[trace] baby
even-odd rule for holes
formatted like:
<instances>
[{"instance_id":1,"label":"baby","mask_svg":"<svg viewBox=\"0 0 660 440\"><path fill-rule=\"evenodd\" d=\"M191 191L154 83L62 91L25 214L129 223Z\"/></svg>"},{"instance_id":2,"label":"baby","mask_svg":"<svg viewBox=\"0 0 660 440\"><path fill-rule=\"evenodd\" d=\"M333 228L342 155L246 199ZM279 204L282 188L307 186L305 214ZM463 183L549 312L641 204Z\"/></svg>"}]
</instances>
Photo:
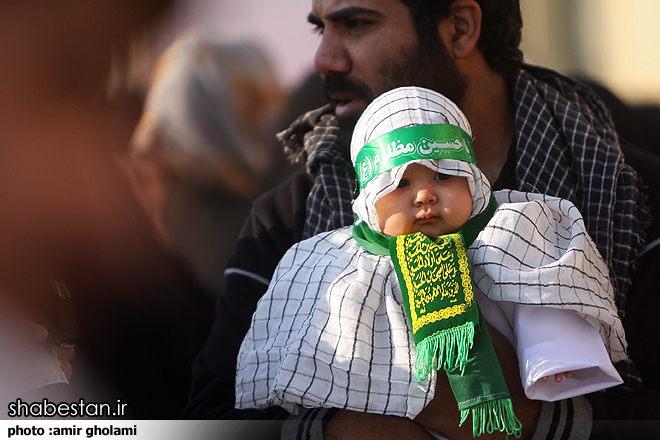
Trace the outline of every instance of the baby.
<instances>
[{"instance_id":1,"label":"baby","mask_svg":"<svg viewBox=\"0 0 660 440\"><path fill-rule=\"evenodd\" d=\"M412 163L406 168L396 189L380 198L374 205L378 216L380 229L385 235L392 236L407 235L419 232L430 238L455 233L470 219L472 210L472 198L466 177L444 174L416 163ZM564 376L570 379L571 371L555 373L554 377L556 382L561 382ZM549 376L543 376L542 381L549 381Z\"/></svg>"},{"instance_id":2,"label":"baby","mask_svg":"<svg viewBox=\"0 0 660 440\"><path fill-rule=\"evenodd\" d=\"M566 397L566 391L580 394L622 383L610 361L626 357L624 332L617 315L607 269L584 229L580 214L570 202L551 197L505 190L493 196L488 182L477 166L471 146L471 130L462 112L447 98L430 90L408 87L389 91L372 102L357 123L351 145L351 157L356 168L360 192L354 203L356 225L315 236L292 247L280 262L268 290L259 303L238 357L235 404L240 408L279 405L293 412L299 407L332 407L415 418L434 396L437 370L444 369L450 380L463 421L472 415L474 436L497 429L514 435L521 431L483 318L507 336L516 348L528 397L549 375L571 372L572 380L551 384L563 387L558 394L529 397L551 400ZM580 359L585 346L595 359Z\"/></svg>"}]
</instances>

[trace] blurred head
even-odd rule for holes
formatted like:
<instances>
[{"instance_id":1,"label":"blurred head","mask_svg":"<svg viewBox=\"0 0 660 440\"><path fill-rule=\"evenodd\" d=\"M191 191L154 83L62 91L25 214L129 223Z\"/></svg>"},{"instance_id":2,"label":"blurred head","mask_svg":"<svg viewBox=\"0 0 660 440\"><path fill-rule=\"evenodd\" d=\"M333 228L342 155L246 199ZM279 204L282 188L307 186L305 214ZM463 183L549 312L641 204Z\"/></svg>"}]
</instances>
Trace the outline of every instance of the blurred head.
<instances>
[{"instance_id":1,"label":"blurred head","mask_svg":"<svg viewBox=\"0 0 660 440\"><path fill-rule=\"evenodd\" d=\"M264 175L268 172L275 153L267 136L272 136L284 96L267 57L260 47L245 41L208 41L193 37L184 37L171 45L160 58L154 70L143 113L131 142L131 152L134 157L158 159L160 165L177 176L180 180L207 186L222 187L238 195L252 196L259 187Z\"/></svg>"},{"instance_id":2,"label":"blurred head","mask_svg":"<svg viewBox=\"0 0 660 440\"><path fill-rule=\"evenodd\" d=\"M14 292L28 300L42 293L44 279L74 276L89 267L92 278L102 259L105 270L113 264L108 258L110 249L122 256L121 267L129 267L146 255L139 233L142 220L133 215L131 200L111 155L125 148L127 133L134 125L133 113L117 112L106 96L112 58L127 50L133 37L151 34L167 16L176 0L146 0L138 2L130 0L44 0L40 1L0 1L0 78L0 129L3 139L0 149L0 215L3 220L0 259L2 292Z\"/></svg>"},{"instance_id":3,"label":"blurred head","mask_svg":"<svg viewBox=\"0 0 660 440\"><path fill-rule=\"evenodd\" d=\"M370 101L384 92L396 87L412 85L436 90L457 103L461 103L467 84L438 33L438 23L451 15L453 0L348 0L313 0L312 10L308 18L322 38L315 56L315 66L323 79L323 91L335 107L335 114L349 126L353 125ZM482 11L481 32L478 45L491 68L498 73L506 74L521 63L522 55L518 48L522 24L517 0L482 0L477 2Z\"/></svg>"},{"instance_id":4,"label":"blurred head","mask_svg":"<svg viewBox=\"0 0 660 440\"><path fill-rule=\"evenodd\" d=\"M105 92L111 65L111 56L125 56L133 40L151 31L166 18L177 0L146 0L137 2L130 0L69 0L65 2L52 0L43 0L36 2L12 1L0 1L0 49L3 54L3 64L0 68L4 83L14 80L11 75L16 74L15 81L41 88L38 93L49 96L58 93L69 96L78 95L82 96Z\"/></svg>"}]
</instances>

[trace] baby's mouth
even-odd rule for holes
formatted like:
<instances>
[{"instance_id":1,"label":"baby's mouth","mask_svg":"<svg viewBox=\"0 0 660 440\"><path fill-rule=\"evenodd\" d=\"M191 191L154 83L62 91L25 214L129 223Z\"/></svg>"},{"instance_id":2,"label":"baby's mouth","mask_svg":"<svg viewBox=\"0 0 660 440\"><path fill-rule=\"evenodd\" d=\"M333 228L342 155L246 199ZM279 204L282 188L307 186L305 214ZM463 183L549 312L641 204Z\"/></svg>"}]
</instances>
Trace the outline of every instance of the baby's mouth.
<instances>
[{"instance_id":1,"label":"baby's mouth","mask_svg":"<svg viewBox=\"0 0 660 440\"><path fill-rule=\"evenodd\" d=\"M417 217L418 218L414 221L417 223L421 224L430 223L435 221L440 217L438 216L430 213L428 214L423 214Z\"/></svg>"}]
</instances>

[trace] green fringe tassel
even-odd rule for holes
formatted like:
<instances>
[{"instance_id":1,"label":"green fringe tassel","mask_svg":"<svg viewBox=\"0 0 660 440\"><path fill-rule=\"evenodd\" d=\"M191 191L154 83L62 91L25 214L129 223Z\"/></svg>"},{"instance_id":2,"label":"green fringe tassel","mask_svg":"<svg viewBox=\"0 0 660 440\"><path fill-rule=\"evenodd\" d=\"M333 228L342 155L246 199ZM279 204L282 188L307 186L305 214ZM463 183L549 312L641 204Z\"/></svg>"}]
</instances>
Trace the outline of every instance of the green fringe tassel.
<instances>
[{"instance_id":1,"label":"green fringe tassel","mask_svg":"<svg viewBox=\"0 0 660 440\"><path fill-rule=\"evenodd\" d=\"M458 366L463 376L468 358L469 350L473 347L475 328L475 322L467 322L464 324L437 332L432 335L427 337L416 345L415 377L418 382L426 379L432 368L438 370L442 368L448 372Z\"/></svg>"},{"instance_id":2,"label":"green fringe tassel","mask_svg":"<svg viewBox=\"0 0 660 440\"><path fill-rule=\"evenodd\" d=\"M519 439L521 433L522 425L515 415L513 411L512 403L510 398L499 399L480 403L469 408L461 410L461 420L459 425L460 427L470 414L472 415L473 425L473 437L477 437L485 433L491 434L496 430L502 432L506 431L507 436L512 435Z\"/></svg>"}]
</instances>

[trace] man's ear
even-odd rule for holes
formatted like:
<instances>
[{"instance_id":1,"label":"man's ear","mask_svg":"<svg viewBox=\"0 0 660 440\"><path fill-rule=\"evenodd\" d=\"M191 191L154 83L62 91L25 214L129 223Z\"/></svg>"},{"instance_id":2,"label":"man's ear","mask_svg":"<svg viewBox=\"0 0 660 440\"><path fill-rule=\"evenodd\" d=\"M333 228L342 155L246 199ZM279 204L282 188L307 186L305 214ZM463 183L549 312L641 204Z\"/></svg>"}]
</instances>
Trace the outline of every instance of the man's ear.
<instances>
[{"instance_id":1,"label":"man's ear","mask_svg":"<svg viewBox=\"0 0 660 440\"><path fill-rule=\"evenodd\" d=\"M448 17L441 19L438 25L438 31L450 54L455 59L460 59L469 56L475 49L480 36L482 15L480 5L474 0L455 0L450 7L450 13Z\"/></svg>"}]
</instances>

